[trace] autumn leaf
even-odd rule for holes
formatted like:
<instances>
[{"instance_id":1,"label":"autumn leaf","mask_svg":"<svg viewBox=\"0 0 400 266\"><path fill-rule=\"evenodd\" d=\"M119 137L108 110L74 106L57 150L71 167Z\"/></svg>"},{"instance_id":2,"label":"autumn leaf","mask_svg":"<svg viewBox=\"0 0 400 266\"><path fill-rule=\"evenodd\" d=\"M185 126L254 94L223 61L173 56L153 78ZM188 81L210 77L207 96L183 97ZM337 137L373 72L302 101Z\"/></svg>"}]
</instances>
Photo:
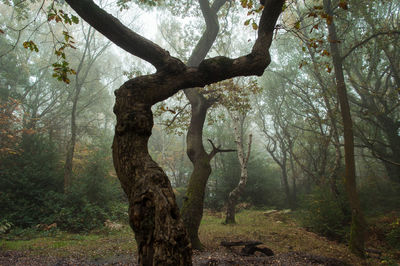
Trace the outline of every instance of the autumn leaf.
<instances>
[{"instance_id":1,"label":"autumn leaf","mask_svg":"<svg viewBox=\"0 0 400 266\"><path fill-rule=\"evenodd\" d=\"M36 44L32 41L26 41L23 43L23 47L26 49L30 49L32 51L38 52L39 50Z\"/></svg>"},{"instance_id":2,"label":"autumn leaf","mask_svg":"<svg viewBox=\"0 0 400 266\"><path fill-rule=\"evenodd\" d=\"M57 15L53 13L49 13L51 14L48 14L48 21L54 20L56 16Z\"/></svg>"},{"instance_id":3,"label":"autumn leaf","mask_svg":"<svg viewBox=\"0 0 400 266\"><path fill-rule=\"evenodd\" d=\"M256 30L258 29L258 25L254 22L252 23L252 27L255 31Z\"/></svg>"},{"instance_id":4,"label":"autumn leaf","mask_svg":"<svg viewBox=\"0 0 400 266\"><path fill-rule=\"evenodd\" d=\"M0 29L0 34L4 34L5 32L4 31Z\"/></svg>"},{"instance_id":5,"label":"autumn leaf","mask_svg":"<svg viewBox=\"0 0 400 266\"><path fill-rule=\"evenodd\" d=\"M328 56L331 54L325 49L324 49L321 54L323 56Z\"/></svg>"},{"instance_id":6,"label":"autumn leaf","mask_svg":"<svg viewBox=\"0 0 400 266\"><path fill-rule=\"evenodd\" d=\"M341 1L338 5L339 7L345 10L348 10L348 3L345 1Z\"/></svg>"}]
</instances>

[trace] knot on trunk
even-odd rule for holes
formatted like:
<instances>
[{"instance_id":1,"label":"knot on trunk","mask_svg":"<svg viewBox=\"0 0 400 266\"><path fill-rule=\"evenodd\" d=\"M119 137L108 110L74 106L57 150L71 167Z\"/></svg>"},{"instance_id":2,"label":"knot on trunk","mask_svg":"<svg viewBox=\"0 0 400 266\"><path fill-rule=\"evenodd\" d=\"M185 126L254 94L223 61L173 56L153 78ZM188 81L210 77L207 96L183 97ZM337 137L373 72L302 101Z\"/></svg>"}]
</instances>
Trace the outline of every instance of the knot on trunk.
<instances>
[{"instance_id":1,"label":"knot on trunk","mask_svg":"<svg viewBox=\"0 0 400 266\"><path fill-rule=\"evenodd\" d=\"M150 136L152 131L153 123L153 118L152 113L150 108L146 108L141 104L136 104L132 110L125 112L121 114L117 114L117 119L116 132L118 135L122 135L128 132L135 133L133 134L144 136Z\"/></svg>"}]
</instances>

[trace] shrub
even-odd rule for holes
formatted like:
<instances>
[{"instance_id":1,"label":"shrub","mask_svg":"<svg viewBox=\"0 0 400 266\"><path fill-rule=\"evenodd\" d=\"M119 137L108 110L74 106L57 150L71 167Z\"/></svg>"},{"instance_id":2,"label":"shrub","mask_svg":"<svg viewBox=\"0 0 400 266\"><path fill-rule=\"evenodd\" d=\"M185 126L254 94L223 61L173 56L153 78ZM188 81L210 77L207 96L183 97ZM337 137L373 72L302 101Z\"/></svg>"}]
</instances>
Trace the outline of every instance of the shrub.
<instances>
[{"instance_id":1,"label":"shrub","mask_svg":"<svg viewBox=\"0 0 400 266\"><path fill-rule=\"evenodd\" d=\"M396 249L400 249L400 218L397 218L391 225L391 227L387 234L386 235L386 239L390 246L391 246Z\"/></svg>"},{"instance_id":2,"label":"shrub","mask_svg":"<svg viewBox=\"0 0 400 266\"><path fill-rule=\"evenodd\" d=\"M303 196L300 205L300 209L297 213L297 216L301 224L306 228L323 236L337 240L345 240L349 231L349 223L351 219L350 212L347 208L343 210L343 206L345 202L344 198L337 199L333 196L329 189L317 188L310 194Z\"/></svg>"},{"instance_id":3,"label":"shrub","mask_svg":"<svg viewBox=\"0 0 400 266\"><path fill-rule=\"evenodd\" d=\"M80 206L70 206L62 208L57 218L57 224L60 229L63 230L75 233L84 232L88 232L92 230L97 228L101 228L108 217L104 210L97 206L90 203L83 199Z\"/></svg>"},{"instance_id":4,"label":"shrub","mask_svg":"<svg viewBox=\"0 0 400 266\"><path fill-rule=\"evenodd\" d=\"M23 138L21 148L22 152L19 154L12 154L6 157L1 157L2 163L0 178L0 217L6 219L17 227L30 227L43 222L44 220L49 221L58 210L60 197L56 196L62 191L62 176L60 172L59 158L52 144L42 137L35 135L28 135Z\"/></svg>"}]
</instances>

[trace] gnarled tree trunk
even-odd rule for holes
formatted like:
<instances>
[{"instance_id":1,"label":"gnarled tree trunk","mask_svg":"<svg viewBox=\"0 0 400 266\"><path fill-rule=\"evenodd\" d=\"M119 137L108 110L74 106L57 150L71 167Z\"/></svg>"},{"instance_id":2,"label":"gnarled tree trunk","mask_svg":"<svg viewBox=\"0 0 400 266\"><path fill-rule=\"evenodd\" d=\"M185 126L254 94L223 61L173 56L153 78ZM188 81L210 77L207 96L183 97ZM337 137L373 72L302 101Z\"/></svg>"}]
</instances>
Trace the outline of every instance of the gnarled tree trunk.
<instances>
[{"instance_id":1,"label":"gnarled tree trunk","mask_svg":"<svg viewBox=\"0 0 400 266\"><path fill-rule=\"evenodd\" d=\"M153 126L152 105L168 98L181 89L201 87L223 80L238 76L261 75L271 61L269 51L276 22L282 10L284 0L268 0L261 16L258 31L258 37L250 54L233 59L225 57L217 57L203 60L198 67L187 66L180 60L171 56L167 51L129 29L114 17L100 8L91 0L65 0L83 19L116 44L128 52L145 60L152 64L158 70L154 74L141 76L128 81L116 91L116 101L114 109L117 119L113 148L113 159L117 174L123 188L129 199L129 219L138 244L139 265L191 265L191 246L181 219L171 185L165 173L149 156L147 144ZM213 146L213 151L219 150Z\"/></svg>"},{"instance_id":2,"label":"gnarled tree trunk","mask_svg":"<svg viewBox=\"0 0 400 266\"><path fill-rule=\"evenodd\" d=\"M153 125L153 115L151 111L151 105L142 99L129 96L131 94L137 94L133 86L122 86L116 93L116 103L114 109L117 119L113 148L114 165L122 186L129 199L129 221L138 244L139 265L191 265L191 246L181 219L179 211L171 185L165 173L151 158L148 152L147 145Z\"/></svg>"}]
</instances>

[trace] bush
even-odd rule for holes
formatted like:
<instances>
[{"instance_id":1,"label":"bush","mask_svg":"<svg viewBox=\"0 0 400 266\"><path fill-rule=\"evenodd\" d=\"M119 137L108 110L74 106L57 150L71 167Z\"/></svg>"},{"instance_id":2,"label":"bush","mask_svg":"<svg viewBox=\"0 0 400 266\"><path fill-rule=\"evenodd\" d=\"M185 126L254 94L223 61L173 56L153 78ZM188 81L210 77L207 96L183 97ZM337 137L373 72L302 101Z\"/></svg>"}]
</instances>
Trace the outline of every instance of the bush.
<instances>
[{"instance_id":1,"label":"bush","mask_svg":"<svg viewBox=\"0 0 400 266\"><path fill-rule=\"evenodd\" d=\"M387 234L386 235L386 239L390 246L391 246L396 249L400 249L400 218L397 218L391 225L391 227Z\"/></svg>"},{"instance_id":2,"label":"bush","mask_svg":"<svg viewBox=\"0 0 400 266\"><path fill-rule=\"evenodd\" d=\"M113 202L110 205L108 212L109 219L112 221L120 222L124 223L128 223L128 206L127 202Z\"/></svg>"},{"instance_id":3,"label":"bush","mask_svg":"<svg viewBox=\"0 0 400 266\"><path fill-rule=\"evenodd\" d=\"M346 202L342 197L338 201L332 194L329 189L325 189L317 188L310 194L303 196L300 203L300 209L297 213L298 219L303 226L311 231L335 240L342 240L346 239L350 229L349 224L351 220L351 215L348 209L343 210L342 205L347 206Z\"/></svg>"},{"instance_id":4,"label":"bush","mask_svg":"<svg viewBox=\"0 0 400 266\"><path fill-rule=\"evenodd\" d=\"M360 200L361 204L366 216L378 216L383 215L389 213L393 211L400 211L400 192L400 184L396 183L380 178L371 178L366 180L360 188Z\"/></svg>"},{"instance_id":5,"label":"bush","mask_svg":"<svg viewBox=\"0 0 400 266\"><path fill-rule=\"evenodd\" d=\"M107 157L108 153L100 148L94 147L88 158L84 169L75 179L68 193L64 197L63 206L56 218L56 222L60 229L72 232L87 232L94 229L98 229L102 227L107 219L114 220L126 220L126 215L127 207L118 180L108 174L111 166Z\"/></svg>"},{"instance_id":6,"label":"bush","mask_svg":"<svg viewBox=\"0 0 400 266\"><path fill-rule=\"evenodd\" d=\"M62 175L60 171L59 158L52 144L42 137L34 135L28 135L23 138L21 148L22 152L19 154L12 154L6 157L1 158L2 164L0 179L0 215L1 219L6 219L17 227L30 227L43 222L51 220L55 212L59 211L59 196L62 191Z\"/></svg>"},{"instance_id":7,"label":"bush","mask_svg":"<svg viewBox=\"0 0 400 266\"><path fill-rule=\"evenodd\" d=\"M40 230L34 226L39 224L43 225L57 223L58 229L74 232L85 232L102 227L106 219L117 220L126 220L126 200L116 177L110 176L109 172L112 167L108 145L97 145L91 149L89 156L85 158L84 167L79 174L74 176L73 183L68 193L64 196L63 189L63 170L62 160L53 145L46 138L36 135L25 135L22 141L20 154L12 154L2 157L0 180L0 214L1 220L11 223L22 232L30 228L34 231Z\"/></svg>"},{"instance_id":8,"label":"bush","mask_svg":"<svg viewBox=\"0 0 400 266\"><path fill-rule=\"evenodd\" d=\"M97 206L83 200L82 201L81 206L71 206L63 208L58 215L57 220L57 224L60 229L63 230L75 233L84 232L88 232L92 230L97 228L101 228L108 217L104 210Z\"/></svg>"}]
</instances>

